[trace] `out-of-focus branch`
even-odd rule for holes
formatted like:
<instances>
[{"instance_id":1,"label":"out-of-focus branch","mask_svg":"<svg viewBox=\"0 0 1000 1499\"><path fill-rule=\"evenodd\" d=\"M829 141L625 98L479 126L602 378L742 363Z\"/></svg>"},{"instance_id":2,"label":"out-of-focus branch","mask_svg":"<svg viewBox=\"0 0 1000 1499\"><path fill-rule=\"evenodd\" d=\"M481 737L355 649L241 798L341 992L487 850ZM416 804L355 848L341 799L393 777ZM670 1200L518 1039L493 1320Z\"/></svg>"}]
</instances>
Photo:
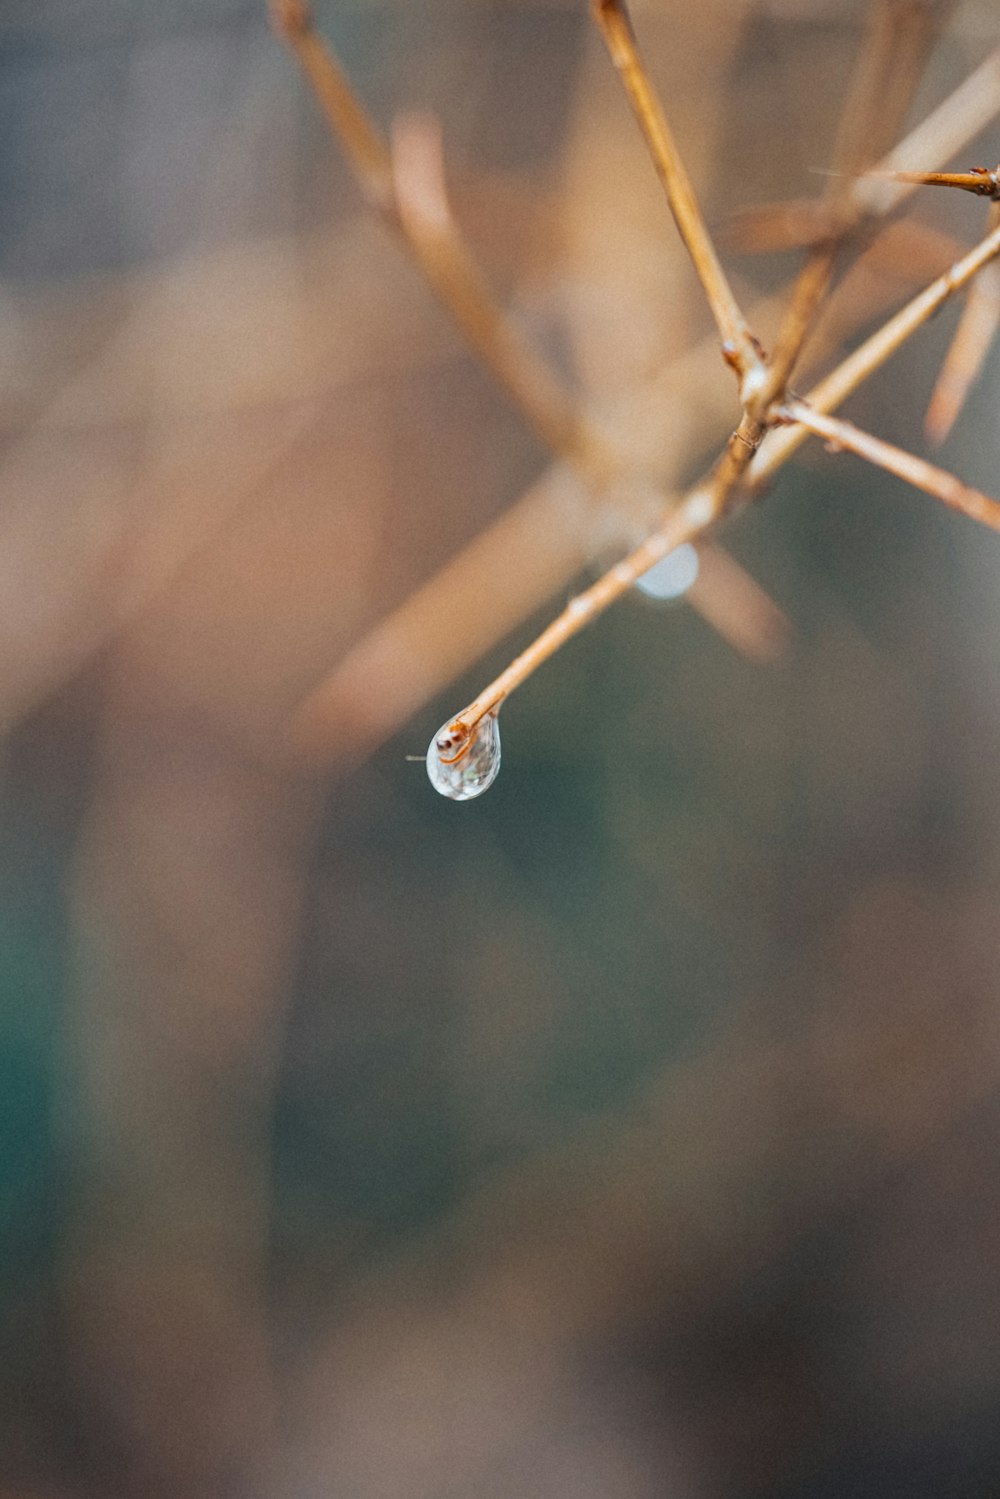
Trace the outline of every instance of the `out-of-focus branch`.
<instances>
[{"instance_id":1,"label":"out-of-focus branch","mask_svg":"<svg viewBox=\"0 0 1000 1499\"><path fill-rule=\"evenodd\" d=\"M793 286L788 311L781 325L761 403L766 406L783 397L788 379L797 363L805 341L832 283L835 265L845 239L861 219L862 209L850 200L849 185L855 175L893 139L901 125L918 83L945 7L931 3L900 4L898 0L877 0L862 42L852 82L847 91L833 156L833 173L825 196L832 227L830 234L812 248Z\"/></svg>"},{"instance_id":2,"label":"out-of-focus branch","mask_svg":"<svg viewBox=\"0 0 1000 1499\"><path fill-rule=\"evenodd\" d=\"M776 606L767 592L718 544L699 546L699 573L684 596L723 637L734 645L748 658L766 663L780 659L789 645L791 627L785 614Z\"/></svg>"},{"instance_id":3,"label":"out-of-focus branch","mask_svg":"<svg viewBox=\"0 0 1000 1499\"><path fill-rule=\"evenodd\" d=\"M648 146L680 234L703 287L722 340L724 353L743 379L760 367L761 357L747 323L725 274L706 226L693 187L661 105L642 62L624 0L595 0L594 14Z\"/></svg>"},{"instance_id":4,"label":"out-of-focus branch","mask_svg":"<svg viewBox=\"0 0 1000 1499\"><path fill-rule=\"evenodd\" d=\"M606 481L613 462L605 445L580 417L551 371L493 297L460 236L447 205L440 171L434 160L436 142L425 123L402 129L399 162L362 105L330 46L314 29L311 12L303 0L270 0L276 29L293 51L312 90L346 156L365 199L401 239L428 282L474 349L514 400L545 445L584 470L591 480Z\"/></svg>"},{"instance_id":5,"label":"out-of-focus branch","mask_svg":"<svg viewBox=\"0 0 1000 1499\"><path fill-rule=\"evenodd\" d=\"M590 491L600 495L616 481L629 484L628 468L493 297L454 220L446 193L440 135L436 122L426 115L406 117L396 125L391 150L366 112L330 46L314 30L310 9L300 0L271 0L275 25L294 52L351 165L364 197L398 236L474 350L483 359L551 453L572 465ZM727 608L711 597L714 585L707 581L693 603L716 621L733 618L732 600ZM766 640L753 641L752 655L766 657L776 637L771 631ZM753 637L752 618L746 619L735 637L741 642Z\"/></svg>"},{"instance_id":6,"label":"out-of-focus branch","mask_svg":"<svg viewBox=\"0 0 1000 1499\"><path fill-rule=\"evenodd\" d=\"M845 94L830 164L835 172L852 177L888 150L902 128L934 43L955 3L951 0L876 0L871 9L852 79Z\"/></svg>"},{"instance_id":7,"label":"out-of-focus branch","mask_svg":"<svg viewBox=\"0 0 1000 1499\"><path fill-rule=\"evenodd\" d=\"M763 407L781 399L831 284L841 247L864 216L864 206L850 197L850 181L900 130L947 6L931 3L900 4L897 0L879 0L871 14L871 23L863 38L854 77L846 96L834 151L834 171L826 195L831 216L831 233L812 248L797 278L769 365L768 381L760 399Z\"/></svg>"},{"instance_id":8,"label":"out-of-focus branch","mask_svg":"<svg viewBox=\"0 0 1000 1499\"><path fill-rule=\"evenodd\" d=\"M885 216L906 199L927 175L919 169L931 162L945 162L994 120L1000 103L1000 50L999 46L934 110L868 172L846 185L846 200L851 212ZM844 206L835 207L831 199L802 200L761 205L738 212L726 227L725 240L735 248L751 251L787 249L812 245L842 230Z\"/></svg>"},{"instance_id":9,"label":"out-of-focus branch","mask_svg":"<svg viewBox=\"0 0 1000 1499\"><path fill-rule=\"evenodd\" d=\"M832 347L839 347L854 329L875 320L898 295L892 291L892 282L903 288L929 282L965 253L968 246L954 236L912 220L903 219L886 224L840 278L823 307L806 342L805 360L813 364Z\"/></svg>"},{"instance_id":10,"label":"out-of-focus branch","mask_svg":"<svg viewBox=\"0 0 1000 1499\"><path fill-rule=\"evenodd\" d=\"M968 291L958 326L943 363L925 416L924 429L928 440L935 445L942 443L950 432L980 371L1000 325L1000 274L996 265L990 265L976 278ZM1000 203L992 202L989 211L990 228L1000 227Z\"/></svg>"},{"instance_id":11,"label":"out-of-focus branch","mask_svg":"<svg viewBox=\"0 0 1000 1499\"><path fill-rule=\"evenodd\" d=\"M860 429L852 423L814 411L806 402L792 399L786 402L779 413L780 418L799 424L826 441L835 450L844 449L891 473L940 500L950 507L996 530L1000 530L1000 502L965 484L954 475L902 449Z\"/></svg>"}]
</instances>

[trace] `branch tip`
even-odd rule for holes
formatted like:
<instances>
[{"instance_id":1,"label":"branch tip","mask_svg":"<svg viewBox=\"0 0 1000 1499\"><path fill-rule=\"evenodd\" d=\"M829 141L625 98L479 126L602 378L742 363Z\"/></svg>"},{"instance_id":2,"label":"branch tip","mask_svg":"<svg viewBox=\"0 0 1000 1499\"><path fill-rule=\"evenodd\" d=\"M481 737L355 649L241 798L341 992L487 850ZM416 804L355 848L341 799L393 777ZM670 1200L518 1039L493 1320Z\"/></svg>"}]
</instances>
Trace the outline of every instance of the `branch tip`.
<instances>
[{"instance_id":1,"label":"branch tip","mask_svg":"<svg viewBox=\"0 0 1000 1499\"><path fill-rule=\"evenodd\" d=\"M623 0L593 0L592 10L595 19L599 25L620 28L623 34L634 40L634 30L629 12Z\"/></svg>"},{"instance_id":2,"label":"branch tip","mask_svg":"<svg viewBox=\"0 0 1000 1499\"><path fill-rule=\"evenodd\" d=\"M278 35L287 40L304 34L312 29L312 12L307 0L270 0L269 8L272 25Z\"/></svg>"},{"instance_id":3,"label":"branch tip","mask_svg":"<svg viewBox=\"0 0 1000 1499\"><path fill-rule=\"evenodd\" d=\"M660 101L644 65L624 0L595 0L593 14L664 188L671 212L709 304L723 343L724 355L743 376L758 362L751 334L719 258L690 179Z\"/></svg>"}]
</instances>

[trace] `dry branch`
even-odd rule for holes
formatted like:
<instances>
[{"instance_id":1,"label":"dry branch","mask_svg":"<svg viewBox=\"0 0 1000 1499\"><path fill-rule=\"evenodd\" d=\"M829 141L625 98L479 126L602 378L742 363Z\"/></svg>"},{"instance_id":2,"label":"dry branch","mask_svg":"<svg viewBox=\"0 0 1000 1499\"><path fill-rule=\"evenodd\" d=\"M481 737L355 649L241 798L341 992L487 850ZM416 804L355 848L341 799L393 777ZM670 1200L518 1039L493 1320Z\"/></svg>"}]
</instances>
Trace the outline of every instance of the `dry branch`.
<instances>
[{"instance_id":1,"label":"dry branch","mask_svg":"<svg viewBox=\"0 0 1000 1499\"><path fill-rule=\"evenodd\" d=\"M807 400L814 410L828 412L835 409L943 306L947 300L961 289L1000 254L1000 232L1000 227L994 231L908 303L808 393ZM805 439L805 431L786 427L769 435L750 468L749 479L756 489L765 484Z\"/></svg>"},{"instance_id":2,"label":"dry branch","mask_svg":"<svg viewBox=\"0 0 1000 1499\"><path fill-rule=\"evenodd\" d=\"M852 423L814 411L806 402L792 399L784 404L779 413L780 418L799 424L826 441L834 451L846 450L891 473L940 500L948 506L996 530L1000 530L1000 502L967 485L954 475L859 428Z\"/></svg>"},{"instance_id":3,"label":"dry branch","mask_svg":"<svg viewBox=\"0 0 1000 1499\"><path fill-rule=\"evenodd\" d=\"M677 545L702 537L732 509L739 476L741 435L735 432L714 470L686 496L656 532L569 605L545 631L448 724L451 736L468 739L480 719L498 706L551 655L628 590L640 575ZM914 300L837 368L809 397L809 405L822 412L831 410L899 348L941 305L1000 253L1000 231L996 230ZM775 434L750 467L750 478L759 485L764 477L770 478L805 438L808 429L801 423ZM766 423L779 419L778 413L769 413ZM956 504L954 489L947 503Z\"/></svg>"},{"instance_id":4,"label":"dry branch","mask_svg":"<svg viewBox=\"0 0 1000 1499\"><path fill-rule=\"evenodd\" d=\"M293 724L293 742L311 758L326 759L335 743L349 758L369 748L400 724L418 705L504 633L584 560L570 538L557 557L542 558L545 580L533 566L529 583L515 601L493 597L497 614L466 638L450 631L443 640L441 622L454 595L452 585L460 576L469 591L483 578L483 552L495 546L522 567L539 548L530 546L531 516L567 503L553 498L560 486L555 474L459 556L355 648L309 697ZM881 163L882 168L903 169L945 159L995 115L1000 99L1000 52L999 48ZM809 395L814 409L833 409L944 301L996 255L1000 246L992 235L938 279L830 375ZM588 603L569 607L551 629L559 645L630 585L624 580L664 551L654 536L639 549L637 562L621 564L585 595ZM909 183L868 178L853 179L848 192L852 213L887 211L914 188ZM754 490L763 485L792 453L806 434L788 427L770 434L748 469ZM667 541L683 540L700 495L704 512L717 509L721 488L702 485L685 501L683 522L667 521ZM530 647L522 656L537 665L544 656ZM510 675L502 674L502 691L512 691ZM490 687L475 701L478 706L491 695Z\"/></svg>"},{"instance_id":5,"label":"dry branch","mask_svg":"<svg viewBox=\"0 0 1000 1499\"><path fill-rule=\"evenodd\" d=\"M553 455L568 462L596 497L618 482L628 486L629 470L492 295L452 215L445 186L440 134L436 122L426 116L410 116L396 123L391 150L363 106L331 47L314 29L311 11L302 0L271 0L275 27L293 50L334 135L345 152L363 196L399 238L458 327ZM758 608L728 636L759 659L766 659L783 630L755 639L753 621L764 613ZM733 620L734 608L713 597L712 574L691 602L711 621ZM714 574L719 581L739 568L730 558L730 567ZM756 592L749 586L739 591L747 599Z\"/></svg>"},{"instance_id":6,"label":"dry branch","mask_svg":"<svg viewBox=\"0 0 1000 1499\"><path fill-rule=\"evenodd\" d=\"M545 445L583 470L590 479L606 482L613 460L603 441L581 418L549 368L494 299L458 231L448 207L433 129L418 122L400 132L400 153L405 170L401 172L389 146L366 111L331 48L315 30L310 9L300 0L271 0L276 29L292 49L336 139L340 142L365 200L395 232L472 347L516 403Z\"/></svg>"},{"instance_id":7,"label":"dry branch","mask_svg":"<svg viewBox=\"0 0 1000 1499\"><path fill-rule=\"evenodd\" d=\"M917 186L940 186L964 190L979 196L989 197L993 201L1000 201L1000 166L991 170L984 168L974 168L965 173L931 172L896 172L886 174L893 180Z\"/></svg>"},{"instance_id":8,"label":"dry branch","mask_svg":"<svg viewBox=\"0 0 1000 1499\"><path fill-rule=\"evenodd\" d=\"M623 0L596 0L593 11L643 134L683 242L688 251L718 328L726 356L743 379L759 368L762 358L716 253L691 182L663 110L639 55L634 32Z\"/></svg>"}]
</instances>

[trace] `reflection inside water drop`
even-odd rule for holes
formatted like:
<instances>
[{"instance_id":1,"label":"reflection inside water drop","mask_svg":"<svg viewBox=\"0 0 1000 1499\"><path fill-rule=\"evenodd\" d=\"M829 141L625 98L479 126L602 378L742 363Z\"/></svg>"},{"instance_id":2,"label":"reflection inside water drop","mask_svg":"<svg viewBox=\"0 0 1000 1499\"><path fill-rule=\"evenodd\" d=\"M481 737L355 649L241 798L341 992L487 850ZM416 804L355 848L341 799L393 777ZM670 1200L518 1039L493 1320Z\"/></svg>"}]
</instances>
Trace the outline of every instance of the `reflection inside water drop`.
<instances>
[{"instance_id":1,"label":"reflection inside water drop","mask_svg":"<svg viewBox=\"0 0 1000 1499\"><path fill-rule=\"evenodd\" d=\"M443 796L460 801L475 798L487 789L495 779L500 767L501 747L496 711L485 714L467 741L451 734L451 721L446 722L432 739L426 758L427 773L432 785Z\"/></svg>"}]
</instances>

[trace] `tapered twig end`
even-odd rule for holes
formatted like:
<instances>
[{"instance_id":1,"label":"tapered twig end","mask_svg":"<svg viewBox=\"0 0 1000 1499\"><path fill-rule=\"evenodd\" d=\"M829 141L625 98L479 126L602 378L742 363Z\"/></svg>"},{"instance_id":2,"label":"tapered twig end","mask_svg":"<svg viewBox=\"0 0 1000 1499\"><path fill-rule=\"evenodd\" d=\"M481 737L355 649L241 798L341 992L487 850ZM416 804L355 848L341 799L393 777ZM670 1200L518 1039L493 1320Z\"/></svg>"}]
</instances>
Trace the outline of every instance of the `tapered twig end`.
<instances>
[{"instance_id":1,"label":"tapered twig end","mask_svg":"<svg viewBox=\"0 0 1000 1499\"><path fill-rule=\"evenodd\" d=\"M269 0L269 9L272 25L277 34L286 40L302 35L312 27L312 11L306 0Z\"/></svg>"},{"instance_id":2,"label":"tapered twig end","mask_svg":"<svg viewBox=\"0 0 1000 1499\"><path fill-rule=\"evenodd\" d=\"M934 186L958 189L988 198L993 202L1000 202L1000 165L994 168L975 167L966 172L871 171L865 174L868 179L892 181L917 186Z\"/></svg>"},{"instance_id":3,"label":"tapered twig end","mask_svg":"<svg viewBox=\"0 0 1000 1499\"><path fill-rule=\"evenodd\" d=\"M617 68L627 64L631 48L635 42L635 35L630 15L623 0L593 0L592 11L594 19L604 35L612 60Z\"/></svg>"},{"instance_id":4,"label":"tapered twig end","mask_svg":"<svg viewBox=\"0 0 1000 1499\"><path fill-rule=\"evenodd\" d=\"M942 446L951 432L959 410L953 401L946 406L932 402L925 415L923 426L924 437L930 447L935 448Z\"/></svg>"}]
</instances>

